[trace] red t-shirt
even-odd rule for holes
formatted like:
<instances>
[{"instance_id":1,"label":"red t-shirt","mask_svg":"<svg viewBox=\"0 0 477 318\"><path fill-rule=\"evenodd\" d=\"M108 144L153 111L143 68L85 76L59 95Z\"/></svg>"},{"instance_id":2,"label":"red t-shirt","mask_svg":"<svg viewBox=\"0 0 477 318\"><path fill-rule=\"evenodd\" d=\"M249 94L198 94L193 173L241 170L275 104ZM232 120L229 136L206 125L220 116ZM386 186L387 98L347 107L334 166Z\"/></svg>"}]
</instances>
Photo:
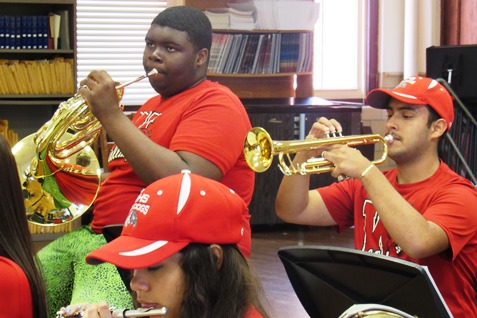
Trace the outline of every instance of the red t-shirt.
<instances>
[{"instance_id":1,"label":"red t-shirt","mask_svg":"<svg viewBox=\"0 0 477 318\"><path fill-rule=\"evenodd\" d=\"M257 311L255 307L250 307L244 316L244 318L263 318L263 315L262 315Z\"/></svg>"},{"instance_id":2,"label":"red t-shirt","mask_svg":"<svg viewBox=\"0 0 477 318\"><path fill-rule=\"evenodd\" d=\"M33 317L33 308L30 284L23 270L13 261L7 258L0 256L0 271L1 275L0 290L0 317Z\"/></svg>"},{"instance_id":3,"label":"red t-shirt","mask_svg":"<svg viewBox=\"0 0 477 318\"><path fill-rule=\"evenodd\" d=\"M469 181L455 174L446 164L442 163L435 174L428 179L414 184L397 184L397 169L384 172L393 187L427 219L440 226L447 234L451 249L450 253L443 253L422 259L413 259L405 254L389 235L380 220L378 214L360 181L355 179L334 184L328 187L318 189L329 211L341 230L354 226L354 234L355 248L377 254L387 255L414 262L418 264L427 266L442 295L454 317L477 317L477 308L476 295L473 286L477 271L477 194L477 190Z\"/></svg>"},{"instance_id":4,"label":"red t-shirt","mask_svg":"<svg viewBox=\"0 0 477 318\"><path fill-rule=\"evenodd\" d=\"M246 163L243 153L243 145L244 139L251 126L246 110L238 97L227 88L217 83L206 80L192 88L166 99L156 96L147 101L136 113L132 119L134 124L146 135L158 144L174 151L188 151L204 157L219 167L223 173L223 177L220 181L240 195L248 206L253 194L255 175ZM107 179L102 183L94 207L94 215L92 223L92 227L95 232L100 233L103 226L113 224L123 224L131 207L140 191L146 186L134 172L118 148L113 146L109 158L109 169L111 173Z\"/></svg>"}]
</instances>

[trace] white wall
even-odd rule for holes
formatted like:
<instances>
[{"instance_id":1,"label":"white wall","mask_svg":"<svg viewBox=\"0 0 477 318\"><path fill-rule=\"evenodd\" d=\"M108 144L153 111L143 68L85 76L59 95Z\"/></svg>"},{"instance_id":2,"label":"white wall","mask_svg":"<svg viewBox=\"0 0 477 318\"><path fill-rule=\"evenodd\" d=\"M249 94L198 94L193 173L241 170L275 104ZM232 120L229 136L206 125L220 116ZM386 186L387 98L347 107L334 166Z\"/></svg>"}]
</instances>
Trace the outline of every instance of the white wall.
<instances>
[{"instance_id":1,"label":"white wall","mask_svg":"<svg viewBox=\"0 0 477 318\"><path fill-rule=\"evenodd\" d=\"M394 87L401 80L405 77L418 73L424 76L425 72L425 60L426 48L433 45L439 45L440 31L440 0L380 0L379 5L379 12L380 18L378 36L379 47L378 58L379 87Z\"/></svg>"}]
</instances>

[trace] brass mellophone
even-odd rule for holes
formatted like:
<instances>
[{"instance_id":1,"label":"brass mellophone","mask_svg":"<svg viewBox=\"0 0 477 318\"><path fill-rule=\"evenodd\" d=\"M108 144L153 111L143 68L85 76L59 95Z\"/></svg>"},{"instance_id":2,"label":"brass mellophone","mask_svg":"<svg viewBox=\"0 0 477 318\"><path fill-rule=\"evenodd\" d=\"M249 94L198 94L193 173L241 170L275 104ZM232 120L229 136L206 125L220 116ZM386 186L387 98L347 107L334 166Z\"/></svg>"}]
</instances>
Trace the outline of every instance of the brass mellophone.
<instances>
[{"instance_id":1,"label":"brass mellophone","mask_svg":"<svg viewBox=\"0 0 477 318\"><path fill-rule=\"evenodd\" d=\"M123 309L119 309L111 308L111 313L113 318L121 318L121 317L125 318L130 317L128 318L141 317L147 317L155 315L164 315L167 313L167 309L164 307L160 308L140 308L135 310ZM58 311L56 318L68 318L66 317L74 318L83 317L83 312L75 314L72 316L67 316L63 315L62 311Z\"/></svg>"},{"instance_id":2,"label":"brass mellophone","mask_svg":"<svg viewBox=\"0 0 477 318\"><path fill-rule=\"evenodd\" d=\"M99 187L101 170L97 157L92 147L102 128L101 124L91 111L81 94L77 93L74 96L60 104L50 120L45 123L37 132L22 139L12 149L17 165L23 189L27 220L31 223L44 226L56 226L75 220L88 210L96 197ZM148 77L157 75L158 71L154 69L148 73L126 83L116 86L119 100L123 97L124 87Z\"/></svg>"},{"instance_id":3,"label":"brass mellophone","mask_svg":"<svg viewBox=\"0 0 477 318\"><path fill-rule=\"evenodd\" d=\"M333 172L334 167L333 163L322 158L310 158L305 162L294 166L290 155L302 151L307 151L334 144L344 144L348 146L353 147L370 144L381 143L383 147L383 153L382 157L371 162L376 165L382 163L387 158L387 144L392 142L392 135L388 135L384 137L378 134L360 135L341 137L343 136L318 139L287 141L273 141L267 131L260 127L254 127L248 132L244 142L244 156L250 168L256 172L264 172L270 167L273 160L273 156L278 155L279 164L279 168L284 175L290 175L299 174L303 175L317 173Z\"/></svg>"}]
</instances>

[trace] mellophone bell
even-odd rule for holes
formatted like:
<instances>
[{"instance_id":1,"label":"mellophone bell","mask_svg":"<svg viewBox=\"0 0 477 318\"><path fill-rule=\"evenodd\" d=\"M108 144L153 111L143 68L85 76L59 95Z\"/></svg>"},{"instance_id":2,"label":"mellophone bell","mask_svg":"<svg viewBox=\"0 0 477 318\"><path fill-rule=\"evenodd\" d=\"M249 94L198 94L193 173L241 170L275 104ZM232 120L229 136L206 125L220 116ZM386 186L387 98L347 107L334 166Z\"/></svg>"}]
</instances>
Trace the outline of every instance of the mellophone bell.
<instances>
[{"instance_id":1,"label":"mellophone bell","mask_svg":"<svg viewBox=\"0 0 477 318\"><path fill-rule=\"evenodd\" d=\"M53 226L66 223L75 220L88 210L94 201L99 189L101 171L99 161L91 146L100 134L101 125L89 109L87 104L80 94L76 93L73 97L61 103L50 120L43 125L37 132L28 136L21 140L12 148L17 164L23 190L27 220L32 223L43 226ZM119 99L123 97L124 87L150 76L158 74L156 69L131 81L120 85L116 87Z\"/></svg>"}]
</instances>

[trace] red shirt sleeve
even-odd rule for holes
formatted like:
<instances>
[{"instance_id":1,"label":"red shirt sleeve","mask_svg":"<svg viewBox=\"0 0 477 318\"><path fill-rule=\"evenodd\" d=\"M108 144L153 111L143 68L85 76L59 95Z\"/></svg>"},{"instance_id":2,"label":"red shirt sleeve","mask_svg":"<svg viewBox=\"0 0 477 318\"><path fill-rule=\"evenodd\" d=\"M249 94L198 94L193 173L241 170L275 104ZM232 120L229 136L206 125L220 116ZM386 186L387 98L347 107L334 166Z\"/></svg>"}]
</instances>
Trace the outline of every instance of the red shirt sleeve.
<instances>
[{"instance_id":1,"label":"red shirt sleeve","mask_svg":"<svg viewBox=\"0 0 477 318\"><path fill-rule=\"evenodd\" d=\"M7 315L7 316L0 315L2 317L33 317L33 309L31 291L29 282L24 272L18 265L8 258L0 257L0 272L2 276L0 286L0 304L1 312Z\"/></svg>"}]
</instances>

